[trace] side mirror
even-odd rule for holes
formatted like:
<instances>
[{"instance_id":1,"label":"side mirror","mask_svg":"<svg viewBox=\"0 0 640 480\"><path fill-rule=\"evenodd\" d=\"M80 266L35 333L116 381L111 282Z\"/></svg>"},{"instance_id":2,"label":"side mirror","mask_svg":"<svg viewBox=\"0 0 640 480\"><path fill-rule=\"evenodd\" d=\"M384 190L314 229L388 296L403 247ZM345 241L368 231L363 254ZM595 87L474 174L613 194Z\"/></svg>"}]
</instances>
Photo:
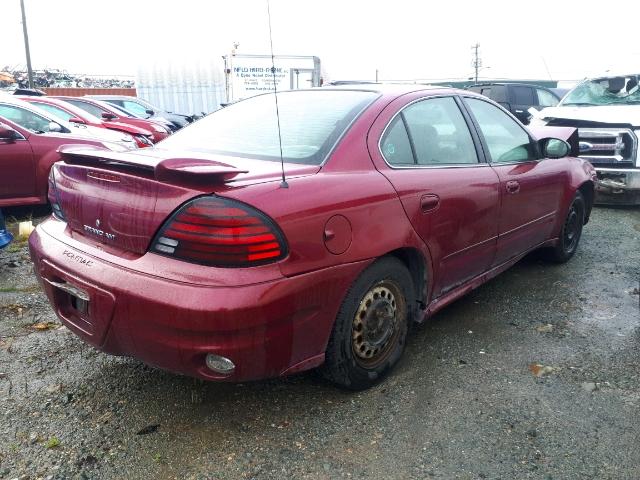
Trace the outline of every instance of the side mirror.
<instances>
[{"instance_id":1,"label":"side mirror","mask_svg":"<svg viewBox=\"0 0 640 480\"><path fill-rule=\"evenodd\" d=\"M67 120L70 123L82 124L86 124L86 122L82 119L76 117L72 117Z\"/></svg>"},{"instance_id":2,"label":"side mirror","mask_svg":"<svg viewBox=\"0 0 640 480\"><path fill-rule=\"evenodd\" d=\"M115 114L108 112L103 112L101 115L102 119L109 121L114 119L117 118Z\"/></svg>"},{"instance_id":3,"label":"side mirror","mask_svg":"<svg viewBox=\"0 0 640 480\"><path fill-rule=\"evenodd\" d=\"M48 126L48 131L51 132L58 133L63 131L62 126L59 124L55 122L51 121Z\"/></svg>"},{"instance_id":4,"label":"side mirror","mask_svg":"<svg viewBox=\"0 0 640 480\"><path fill-rule=\"evenodd\" d=\"M17 135L17 132L11 128L5 125L1 124L0 125L0 141L8 142L12 142L16 139Z\"/></svg>"},{"instance_id":5,"label":"side mirror","mask_svg":"<svg viewBox=\"0 0 640 480\"><path fill-rule=\"evenodd\" d=\"M151 116L153 116L155 112L153 111L155 110L147 109L146 108L145 113Z\"/></svg>"},{"instance_id":6,"label":"side mirror","mask_svg":"<svg viewBox=\"0 0 640 480\"><path fill-rule=\"evenodd\" d=\"M565 157L570 153L571 149L570 145L566 141L555 138L548 138L541 141L542 145L541 146L542 153L545 158L555 159Z\"/></svg>"}]
</instances>

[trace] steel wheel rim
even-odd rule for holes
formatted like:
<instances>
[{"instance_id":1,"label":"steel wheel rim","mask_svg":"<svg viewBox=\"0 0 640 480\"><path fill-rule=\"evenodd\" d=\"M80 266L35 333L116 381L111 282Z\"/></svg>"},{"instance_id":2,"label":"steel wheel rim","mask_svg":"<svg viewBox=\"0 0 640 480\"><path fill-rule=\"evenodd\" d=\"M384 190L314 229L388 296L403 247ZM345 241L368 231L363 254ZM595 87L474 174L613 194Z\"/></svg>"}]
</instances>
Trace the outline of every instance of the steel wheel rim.
<instances>
[{"instance_id":1,"label":"steel wheel rim","mask_svg":"<svg viewBox=\"0 0 640 480\"><path fill-rule=\"evenodd\" d=\"M578 236L579 232L579 217L578 212L575 205L573 203L566 218L564 228L564 240L565 250L568 252L572 251L577 243Z\"/></svg>"},{"instance_id":2,"label":"steel wheel rim","mask_svg":"<svg viewBox=\"0 0 640 480\"><path fill-rule=\"evenodd\" d=\"M359 365L365 368L370 369L377 367L388 359L396 344L402 328L402 323L406 315L406 302L399 286L391 280L384 280L371 287L365 294L359 304L354 316L352 326L352 337L351 346L354 358Z\"/></svg>"}]
</instances>

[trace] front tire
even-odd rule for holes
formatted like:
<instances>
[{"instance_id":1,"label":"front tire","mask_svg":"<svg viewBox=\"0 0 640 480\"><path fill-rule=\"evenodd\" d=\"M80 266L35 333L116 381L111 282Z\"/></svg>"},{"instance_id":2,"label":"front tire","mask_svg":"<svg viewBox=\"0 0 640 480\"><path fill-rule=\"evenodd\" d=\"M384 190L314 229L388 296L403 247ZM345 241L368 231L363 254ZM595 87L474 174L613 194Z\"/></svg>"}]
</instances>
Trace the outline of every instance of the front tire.
<instances>
[{"instance_id":1,"label":"front tire","mask_svg":"<svg viewBox=\"0 0 640 480\"><path fill-rule=\"evenodd\" d=\"M575 254L580 240L585 216L585 203L584 198L580 191L577 191L565 218L558 243L551 252L551 259L557 263L565 263Z\"/></svg>"},{"instance_id":2,"label":"front tire","mask_svg":"<svg viewBox=\"0 0 640 480\"><path fill-rule=\"evenodd\" d=\"M358 390L369 388L385 376L398 361L404 349L411 310L415 302L413 284L410 273L401 261L393 257L385 257L371 264L356 280L349 290L339 310L326 351L325 363L321 368L322 374L332 382L349 389Z\"/></svg>"}]
</instances>

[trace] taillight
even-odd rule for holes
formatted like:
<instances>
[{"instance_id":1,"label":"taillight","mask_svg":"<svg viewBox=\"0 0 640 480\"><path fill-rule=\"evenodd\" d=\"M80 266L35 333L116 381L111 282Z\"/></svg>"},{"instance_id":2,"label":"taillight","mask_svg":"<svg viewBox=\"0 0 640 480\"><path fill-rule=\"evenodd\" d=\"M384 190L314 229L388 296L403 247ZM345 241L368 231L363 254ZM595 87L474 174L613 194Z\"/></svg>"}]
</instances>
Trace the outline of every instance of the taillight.
<instances>
[{"instance_id":1,"label":"taillight","mask_svg":"<svg viewBox=\"0 0 640 480\"><path fill-rule=\"evenodd\" d=\"M57 189L55 179L55 168L56 167L52 166L48 178L48 200L51 205L54 216L61 220L65 220L64 214L61 207L59 202Z\"/></svg>"},{"instance_id":2,"label":"taillight","mask_svg":"<svg viewBox=\"0 0 640 480\"><path fill-rule=\"evenodd\" d=\"M165 223L152 242L151 251L162 255L208 266L227 267L244 267L261 265L274 262L285 257L287 252L284 236L273 220L254 208L237 201L216 197L200 197L189 202L182 207Z\"/></svg>"}]
</instances>

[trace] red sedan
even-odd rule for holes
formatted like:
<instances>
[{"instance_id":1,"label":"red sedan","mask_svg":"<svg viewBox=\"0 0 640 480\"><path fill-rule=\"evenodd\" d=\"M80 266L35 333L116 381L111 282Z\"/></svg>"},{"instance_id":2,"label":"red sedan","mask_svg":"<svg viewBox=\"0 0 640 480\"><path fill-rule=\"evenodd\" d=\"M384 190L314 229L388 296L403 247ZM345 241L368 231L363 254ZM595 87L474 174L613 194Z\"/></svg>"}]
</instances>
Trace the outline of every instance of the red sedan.
<instances>
[{"instance_id":1,"label":"red sedan","mask_svg":"<svg viewBox=\"0 0 640 480\"><path fill-rule=\"evenodd\" d=\"M62 100L99 118L107 122L114 121L141 128L152 132L152 141L156 143L165 138L170 134L170 130L166 127L154 121L139 118L126 115L116 107L104 102L86 97L53 96L52 98Z\"/></svg>"},{"instance_id":2,"label":"red sedan","mask_svg":"<svg viewBox=\"0 0 640 480\"><path fill-rule=\"evenodd\" d=\"M49 194L56 214L40 225L30 239L31 254L47 295L62 321L84 340L107 353L133 356L161 368L211 380L241 381L283 375L318 367L335 383L353 389L366 388L382 378L400 358L411 322L419 322L503 271L534 249L545 248L554 261L563 262L573 257L593 202L595 172L588 162L567 155L577 147L573 129L540 130L536 137L496 103L470 92L449 89L366 86L356 89L315 89L278 93L279 119L271 93L232 104L175 133L157 147L128 154L66 146L63 161L54 166Z\"/></svg>"},{"instance_id":3,"label":"red sedan","mask_svg":"<svg viewBox=\"0 0 640 480\"><path fill-rule=\"evenodd\" d=\"M49 128L49 119L40 116L35 112L23 110L21 118L23 125L19 125L4 117L0 117L0 208L12 206L43 204L47 203L48 177L52 165L60 159L58 148L66 144L82 144L105 147L105 143L91 136L80 136L80 132L68 133L57 133L53 132L45 133L39 129ZM125 148L117 144L111 144L111 148Z\"/></svg>"},{"instance_id":4,"label":"red sedan","mask_svg":"<svg viewBox=\"0 0 640 480\"><path fill-rule=\"evenodd\" d=\"M45 96L23 96L22 99L70 123L77 123L124 132L133 136L138 148L144 148L153 145L152 139L154 134L149 130L133 125L120 122L103 120L65 101Z\"/></svg>"}]
</instances>

